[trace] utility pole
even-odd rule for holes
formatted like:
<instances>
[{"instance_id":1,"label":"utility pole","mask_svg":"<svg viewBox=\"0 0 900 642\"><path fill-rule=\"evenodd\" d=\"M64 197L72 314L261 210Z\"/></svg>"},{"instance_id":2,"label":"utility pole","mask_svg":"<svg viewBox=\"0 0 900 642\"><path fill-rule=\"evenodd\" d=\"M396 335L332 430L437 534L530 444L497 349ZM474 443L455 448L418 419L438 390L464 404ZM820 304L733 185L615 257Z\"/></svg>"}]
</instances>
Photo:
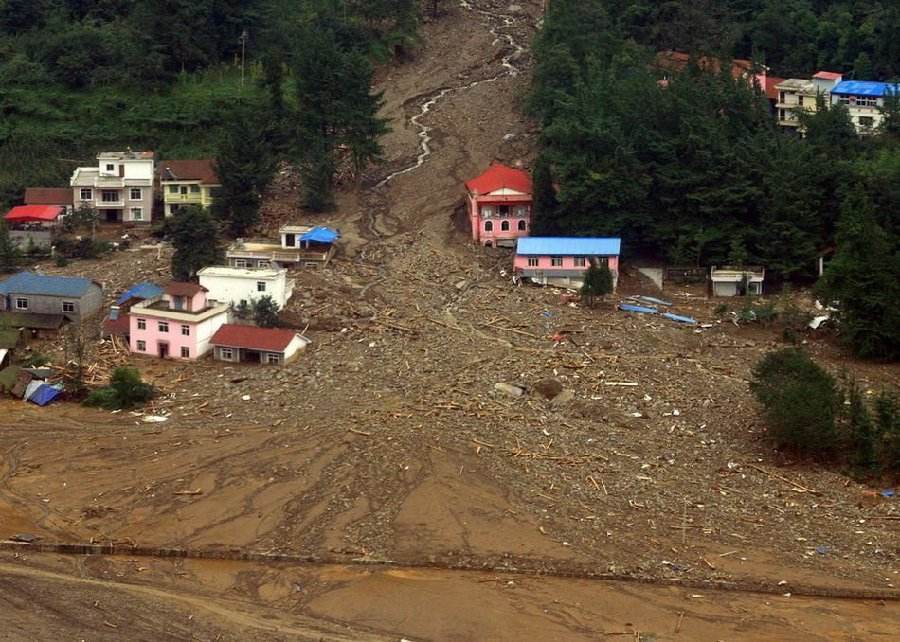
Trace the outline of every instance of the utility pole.
<instances>
[{"instance_id":1,"label":"utility pole","mask_svg":"<svg viewBox=\"0 0 900 642\"><path fill-rule=\"evenodd\" d=\"M241 44L241 90L242 92L244 87L245 73L245 54L246 42L248 34L246 29L244 29L241 35L239 40Z\"/></svg>"}]
</instances>

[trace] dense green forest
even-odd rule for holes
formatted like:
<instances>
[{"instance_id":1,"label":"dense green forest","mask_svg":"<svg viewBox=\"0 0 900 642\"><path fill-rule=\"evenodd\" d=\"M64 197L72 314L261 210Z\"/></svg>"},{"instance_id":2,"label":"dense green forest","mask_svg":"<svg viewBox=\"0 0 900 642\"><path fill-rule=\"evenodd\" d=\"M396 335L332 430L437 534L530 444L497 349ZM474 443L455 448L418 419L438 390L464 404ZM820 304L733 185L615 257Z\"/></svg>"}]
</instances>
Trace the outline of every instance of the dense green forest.
<instances>
[{"instance_id":1,"label":"dense green forest","mask_svg":"<svg viewBox=\"0 0 900 642\"><path fill-rule=\"evenodd\" d=\"M0 206L16 201L26 185L64 184L76 163L90 161L97 150L126 147L155 149L163 157L193 157L214 155L229 123L252 112L254 121L279 121L283 156L304 148L302 133L280 129L290 112L302 109L292 80L295 70L309 59L308 35L325 38L338 34L339 46L352 41L352 62L338 50L325 68L346 69L350 64L367 83L372 70L368 62L403 54L415 39L420 6L418 0L111 0L0 0ZM356 160L373 157L372 148Z\"/></svg>"},{"instance_id":2,"label":"dense green forest","mask_svg":"<svg viewBox=\"0 0 900 642\"><path fill-rule=\"evenodd\" d=\"M733 78L726 63L722 73L705 72L695 63L663 84L653 61L658 48L671 47L725 60L752 53L766 59L775 73L809 76L822 66L841 71L855 69L861 56L883 77L896 73L900 7L895 3L861 2L751 2L672 2L553 0L535 46L537 59L530 109L543 125L540 154L535 169L535 231L553 234L614 234L624 236L629 253L649 253L682 264L706 265L718 263L763 264L774 279L812 282L818 255L836 253L819 288L824 299L841 301L842 315L858 327L845 333L856 351L867 356L900 357L900 320L890 305L900 294L900 104L889 99L884 126L876 135L858 137L843 106L829 107L820 100L819 111L805 120L806 138L779 131L765 96L744 78ZM773 47L764 26L773 22L797 34ZM833 31L838 15L842 29L860 37L821 38ZM802 66L794 52L797 47L809 52ZM806 19L798 23L788 17L801 8ZM780 20L770 17L778 6Z\"/></svg>"}]
</instances>

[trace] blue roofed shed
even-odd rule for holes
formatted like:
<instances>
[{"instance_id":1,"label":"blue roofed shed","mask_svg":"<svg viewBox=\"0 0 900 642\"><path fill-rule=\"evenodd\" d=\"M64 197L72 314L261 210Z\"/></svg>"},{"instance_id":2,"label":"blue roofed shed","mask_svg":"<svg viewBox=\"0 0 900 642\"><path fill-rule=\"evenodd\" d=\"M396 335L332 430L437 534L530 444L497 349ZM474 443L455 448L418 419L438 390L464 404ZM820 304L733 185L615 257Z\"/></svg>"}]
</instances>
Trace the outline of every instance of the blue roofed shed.
<instances>
[{"instance_id":1,"label":"blue roofed shed","mask_svg":"<svg viewBox=\"0 0 900 642\"><path fill-rule=\"evenodd\" d=\"M63 317L69 321L78 322L97 313L102 305L102 287L96 282L86 278L43 275L29 272L20 272L0 283L0 311L11 313L26 313L31 317L37 318L43 316Z\"/></svg>"}]
</instances>

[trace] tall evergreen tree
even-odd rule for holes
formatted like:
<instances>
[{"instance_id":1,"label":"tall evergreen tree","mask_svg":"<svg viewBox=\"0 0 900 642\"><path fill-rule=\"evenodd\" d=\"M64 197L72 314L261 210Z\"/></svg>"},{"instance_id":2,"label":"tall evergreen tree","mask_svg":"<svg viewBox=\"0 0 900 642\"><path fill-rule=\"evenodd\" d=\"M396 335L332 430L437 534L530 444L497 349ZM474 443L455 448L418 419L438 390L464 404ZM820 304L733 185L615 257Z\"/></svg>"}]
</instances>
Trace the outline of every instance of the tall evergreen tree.
<instances>
[{"instance_id":1,"label":"tall evergreen tree","mask_svg":"<svg viewBox=\"0 0 900 642\"><path fill-rule=\"evenodd\" d=\"M532 235L551 235L557 233L556 218L559 206L553 181L550 165L545 156L539 156L532 173L533 192Z\"/></svg>"},{"instance_id":2,"label":"tall evergreen tree","mask_svg":"<svg viewBox=\"0 0 900 642\"><path fill-rule=\"evenodd\" d=\"M883 229L876 221L870 199L860 187L854 187L844 199L837 235L837 251L818 286L818 291L826 300L835 304L840 325L840 333L849 346L861 357L891 360L900 358L900 308L895 304L900 298L900 255Z\"/></svg>"},{"instance_id":3,"label":"tall evergreen tree","mask_svg":"<svg viewBox=\"0 0 900 642\"><path fill-rule=\"evenodd\" d=\"M194 278L199 270L205 267L220 264L224 259L224 253L219 242L219 231L215 220L206 209L199 206L191 206L174 216L171 226L170 238L175 250L172 258L171 271L174 279L180 281L188 281Z\"/></svg>"},{"instance_id":4,"label":"tall evergreen tree","mask_svg":"<svg viewBox=\"0 0 900 642\"><path fill-rule=\"evenodd\" d=\"M230 234L241 237L259 221L259 212L264 191L274 176L276 164L269 137L270 131L266 116L242 107L235 110L226 122L226 130L218 148L215 163L221 188L214 202L214 211L226 224Z\"/></svg>"},{"instance_id":5,"label":"tall evergreen tree","mask_svg":"<svg viewBox=\"0 0 900 642\"><path fill-rule=\"evenodd\" d=\"M355 169L359 171L380 156L381 149L378 138L388 130L384 121L376 115L382 103L381 95L373 95L370 90L372 71L365 48L366 39L357 27L342 19L334 5L327 5L306 21L299 37L294 73L299 109L297 121L297 152L304 180L304 205L314 210L321 210L332 202L333 174L338 162L337 149L346 145Z\"/></svg>"}]
</instances>

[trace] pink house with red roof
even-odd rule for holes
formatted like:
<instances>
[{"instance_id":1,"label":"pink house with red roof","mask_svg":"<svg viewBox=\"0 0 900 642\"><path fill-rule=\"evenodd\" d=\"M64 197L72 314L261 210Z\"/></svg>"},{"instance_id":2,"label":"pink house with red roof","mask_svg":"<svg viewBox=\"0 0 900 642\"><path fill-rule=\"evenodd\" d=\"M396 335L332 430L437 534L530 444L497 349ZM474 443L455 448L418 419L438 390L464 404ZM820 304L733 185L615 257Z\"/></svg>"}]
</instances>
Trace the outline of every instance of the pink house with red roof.
<instances>
[{"instance_id":1,"label":"pink house with red roof","mask_svg":"<svg viewBox=\"0 0 900 642\"><path fill-rule=\"evenodd\" d=\"M170 282L162 294L137 303L129 310L129 347L131 352L165 358L192 360L198 359L209 351L213 335L228 321L230 305L207 299L207 290L196 283Z\"/></svg>"},{"instance_id":2,"label":"pink house with red roof","mask_svg":"<svg viewBox=\"0 0 900 642\"><path fill-rule=\"evenodd\" d=\"M515 247L516 239L529 235L532 221L532 180L527 172L509 167L495 161L486 172L466 183L467 195L467 212L471 227L473 240L481 245Z\"/></svg>"}]
</instances>

